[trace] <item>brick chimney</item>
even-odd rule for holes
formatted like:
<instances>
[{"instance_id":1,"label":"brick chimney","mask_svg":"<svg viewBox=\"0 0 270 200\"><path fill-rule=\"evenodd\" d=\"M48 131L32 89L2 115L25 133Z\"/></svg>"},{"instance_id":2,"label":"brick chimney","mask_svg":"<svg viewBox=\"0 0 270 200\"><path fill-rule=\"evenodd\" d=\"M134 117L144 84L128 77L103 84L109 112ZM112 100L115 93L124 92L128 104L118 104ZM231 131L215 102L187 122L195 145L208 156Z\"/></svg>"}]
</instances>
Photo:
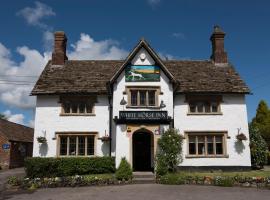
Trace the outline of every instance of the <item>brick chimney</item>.
<instances>
[{"instance_id":1,"label":"brick chimney","mask_svg":"<svg viewBox=\"0 0 270 200\"><path fill-rule=\"evenodd\" d=\"M66 47L67 39L65 33L62 31L58 31L54 33L54 50L52 54L52 64L55 65L64 65L66 60L68 60L68 57L66 55Z\"/></svg>"},{"instance_id":2,"label":"brick chimney","mask_svg":"<svg viewBox=\"0 0 270 200\"><path fill-rule=\"evenodd\" d=\"M224 47L224 41L225 33L218 25L214 26L214 31L212 34L210 39L212 43L212 54L210 58L214 61L215 64L221 64L228 63L227 53L225 52Z\"/></svg>"}]
</instances>

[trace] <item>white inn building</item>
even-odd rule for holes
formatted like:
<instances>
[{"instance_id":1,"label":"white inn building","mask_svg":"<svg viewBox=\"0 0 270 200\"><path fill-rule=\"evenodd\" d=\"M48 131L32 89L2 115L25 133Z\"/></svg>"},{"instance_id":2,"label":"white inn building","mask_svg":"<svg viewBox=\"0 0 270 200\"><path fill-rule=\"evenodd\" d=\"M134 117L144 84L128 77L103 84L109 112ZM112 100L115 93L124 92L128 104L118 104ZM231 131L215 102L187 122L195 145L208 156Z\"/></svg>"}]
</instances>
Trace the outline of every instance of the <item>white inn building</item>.
<instances>
[{"instance_id":1,"label":"white inn building","mask_svg":"<svg viewBox=\"0 0 270 200\"><path fill-rule=\"evenodd\" d=\"M171 127L176 128L184 136L183 145L183 161L178 167L183 168L221 168L234 169L251 168L247 112L245 100L245 95L250 93L249 89L229 62L224 47L224 41L225 33L216 25L210 39L212 43L212 54L210 60L162 60L144 39L141 39L125 60L68 60L66 53L66 45L67 39L64 32L56 32L54 48L51 61L49 61L39 78L31 94L37 96L35 120L34 146L33 155L44 157L88 156L115 156L117 167L122 157L126 157L135 171L144 171L153 170L155 164L154 160L157 149L157 142L167 128ZM46 138L47 142L42 144L38 142L36 138L41 136ZM240 136L246 136L246 140L241 140Z\"/></svg>"}]
</instances>

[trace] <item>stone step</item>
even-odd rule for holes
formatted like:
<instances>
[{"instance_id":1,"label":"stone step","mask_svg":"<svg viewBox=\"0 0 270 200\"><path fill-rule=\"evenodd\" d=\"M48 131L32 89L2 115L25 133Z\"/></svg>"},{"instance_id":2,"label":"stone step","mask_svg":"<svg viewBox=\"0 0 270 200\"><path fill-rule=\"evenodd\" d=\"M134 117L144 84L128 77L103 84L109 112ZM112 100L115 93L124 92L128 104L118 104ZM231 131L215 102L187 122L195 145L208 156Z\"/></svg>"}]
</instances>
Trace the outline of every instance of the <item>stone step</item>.
<instances>
[{"instance_id":1,"label":"stone step","mask_svg":"<svg viewBox=\"0 0 270 200\"><path fill-rule=\"evenodd\" d=\"M133 178L132 183L137 184L145 184L154 183L156 182L154 173L152 172L133 172Z\"/></svg>"}]
</instances>

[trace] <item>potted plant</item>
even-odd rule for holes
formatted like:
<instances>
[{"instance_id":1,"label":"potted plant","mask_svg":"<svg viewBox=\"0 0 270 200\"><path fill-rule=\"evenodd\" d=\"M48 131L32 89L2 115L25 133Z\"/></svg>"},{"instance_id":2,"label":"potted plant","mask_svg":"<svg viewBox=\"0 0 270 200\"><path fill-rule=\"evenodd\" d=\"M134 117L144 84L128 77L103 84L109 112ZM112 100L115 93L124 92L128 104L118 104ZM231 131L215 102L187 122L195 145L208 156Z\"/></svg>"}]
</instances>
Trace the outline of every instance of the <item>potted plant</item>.
<instances>
[{"instance_id":1,"label":"potted plant","mask_svg":"<svg viewBox=\"0 0 270 200\"><path fill-rule=\"evenodd\" d=\"M47 140L44 136L41 136L37 137L38 144L39 143L43 144L47 142Z\"/></svg>"},{"instance_id":2,"label":"potted plant","mask_svg":"<svg viewBox=\"0 0 270 200\"><path fill-rule=\"evenodd\" d=\"M106 135L107 136L103 136L99 138L97 139L99 139L103 142L104 142L110 141L111 138L110 137Z\"/></svg>"},{"instance_id":3,"label":"potted plant","mask_svg":"<svg viewBox=\"0 0 270 200\"><path fill-rule=\"evenodd\" d=\"M236 134L236 139L239 141L247 140L247 138L245 134L241 133L237 135Z\"/></svg>"}]
</instances>

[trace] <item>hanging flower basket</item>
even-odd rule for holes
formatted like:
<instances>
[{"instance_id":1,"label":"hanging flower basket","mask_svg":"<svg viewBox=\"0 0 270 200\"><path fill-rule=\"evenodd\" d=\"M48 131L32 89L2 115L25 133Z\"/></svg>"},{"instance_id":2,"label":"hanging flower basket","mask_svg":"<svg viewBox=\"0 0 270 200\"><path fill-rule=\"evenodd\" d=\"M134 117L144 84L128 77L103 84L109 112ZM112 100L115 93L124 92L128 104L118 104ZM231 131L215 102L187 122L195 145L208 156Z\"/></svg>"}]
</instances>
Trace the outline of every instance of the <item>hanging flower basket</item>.
<instances>
[{"instance_id":1,"label":"hanging flower basket","mask_svg":"<svg viewBox=\"0 0 270 200\"><path fill-rule=\"evenodd\" d=\"M236 134L236 138L238 141L242 141L247 140L247 138L245 134L241 133L237 135Z\"/></svg>"},{"instance_id":2,"label":"hanging flower basket","mask_svg":"<svg viewBox=\"0 0 270 200\"><path fill-rule=\"evenodd\" d=\"M110 141L111 138L108 136L104 136L97 139L101 140L102 142L106 142Z\"/></svg>"},{"instance_id":3,"label":"hanging flower basket","mask_svg":"<svg viewBox=\"0 0 270 200\"><path fill-rule=\"evenodd\" d=\"M37 137L38 144L39 143L44 144L48 141L47 140L45 137L41 136Z\"/></svg>"}]
</instances>

